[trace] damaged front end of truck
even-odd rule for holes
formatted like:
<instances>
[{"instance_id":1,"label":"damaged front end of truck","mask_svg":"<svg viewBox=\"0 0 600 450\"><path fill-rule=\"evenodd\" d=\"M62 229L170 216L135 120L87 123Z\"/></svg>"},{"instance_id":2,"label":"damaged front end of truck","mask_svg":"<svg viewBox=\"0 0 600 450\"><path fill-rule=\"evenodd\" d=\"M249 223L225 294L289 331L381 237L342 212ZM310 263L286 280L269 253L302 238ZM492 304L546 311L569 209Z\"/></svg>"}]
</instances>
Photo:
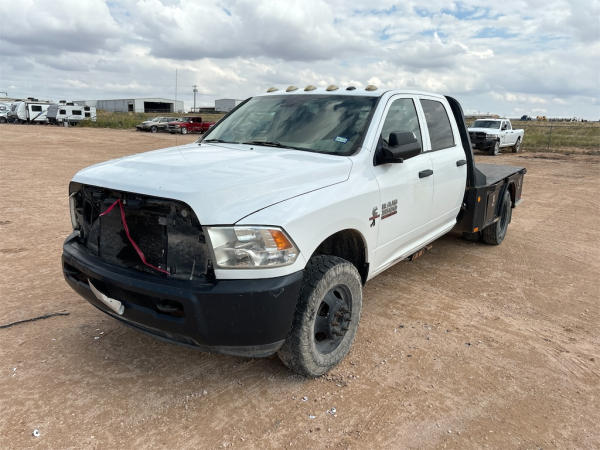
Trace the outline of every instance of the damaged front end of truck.
<instances>
[{"instance_id":1,"label":"damaged front end of truck","mask_svg":"<svg viewBox=\"0 0 600 450\"><path fill-rule=\"evenodd\" d=\"M244 356L267 356L277 351L288 334L302 278L301 272L286 276L256 280L216 280L213 268L213 252L205 231L191 207L180 201L72 182L69 189L69 199L73 232L64 243L62 260L65 279L72 288L97 308L131 326L160 338L209 351Z\"/></svg>"}]
</instances>

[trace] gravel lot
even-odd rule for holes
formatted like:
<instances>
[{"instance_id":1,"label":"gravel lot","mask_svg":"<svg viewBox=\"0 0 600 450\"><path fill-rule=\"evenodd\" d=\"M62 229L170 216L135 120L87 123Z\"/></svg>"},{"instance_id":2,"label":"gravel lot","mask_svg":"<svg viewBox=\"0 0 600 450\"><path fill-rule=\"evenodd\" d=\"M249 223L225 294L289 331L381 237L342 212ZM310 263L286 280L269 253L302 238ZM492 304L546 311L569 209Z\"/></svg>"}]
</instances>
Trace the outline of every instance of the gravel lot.
<instances>
[{"instance_id":1,"label":"gravel lot","mask_svg":"<svg viewBox=\"0 0 600 450\"><path fill-rule=\"evenodd\" d=\"M351 355L328 375L311 381L290 374L276 358L252 360L203 353L158 341L121 325L89 305L69 288L62 277L60 260L62 242L70 230L67 196L68 181L79 168L110 158L191 141L195 136L155 135L117 130L0 125L0 325L60 310L71 314L0 329L0 448L222 448L366 448L446 447L451 448L600 448L600 224L600 160L599 156L543 154L479 156L477 160L527 166L522 205L515 210L506 240L499 248L467 242L452 234L435 242L431 251L414 262L398 264L366 285L361 325Z\"/></svg>"}]
</instances>

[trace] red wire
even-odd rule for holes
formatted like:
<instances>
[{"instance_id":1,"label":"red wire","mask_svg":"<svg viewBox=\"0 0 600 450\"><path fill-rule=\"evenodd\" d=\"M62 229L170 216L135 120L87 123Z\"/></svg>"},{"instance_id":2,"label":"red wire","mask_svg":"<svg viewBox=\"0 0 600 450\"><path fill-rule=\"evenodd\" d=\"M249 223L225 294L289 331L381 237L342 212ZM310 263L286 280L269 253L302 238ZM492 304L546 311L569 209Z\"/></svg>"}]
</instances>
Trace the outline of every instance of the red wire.
<instances>
[{"instance_id":1,"label":"red wire","mask_svg":"<svg viewBox=\"0 0 600 450\"><path fill-rule=\"evenodd\" d=\"M100 214L101 217L111 212L114 207L118 204L120 209L121 218L121 222L125 231L127 237L129 241L134 248L144 265L145 265L157 271L170 275L168 271L155 266L147 262L144 254L142 251L132 238L130 234L125 215L123 204L121 199L117 199L110 207Z\"/></svg>"}]
</instances>

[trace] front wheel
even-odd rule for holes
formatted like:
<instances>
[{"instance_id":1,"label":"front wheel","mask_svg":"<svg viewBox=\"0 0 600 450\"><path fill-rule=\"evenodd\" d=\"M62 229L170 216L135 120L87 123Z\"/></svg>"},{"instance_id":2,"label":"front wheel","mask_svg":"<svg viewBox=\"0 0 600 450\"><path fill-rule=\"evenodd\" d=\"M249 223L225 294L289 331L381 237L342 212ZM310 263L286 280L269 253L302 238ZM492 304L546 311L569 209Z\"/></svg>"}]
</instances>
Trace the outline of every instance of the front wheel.
<instances>
[{"instance_id":1,"label":"front wheel","mask_svg":"<svg viewBox=\"0 0 600 450\"><path fill-rule=\"evenodd\" d=\"M496 156L500 153L500 142L501 141L497 140L494 145L490 152L491 155Z\"/></svg>"},{"instance_id":2,"label":"front wheel","mask_svg":"<svg viewBox=\"0 0 600 450\"><path fill-rule=\"evenodd\" d=\"M152 126L150 130L152 133L156 133L157 132L157 128L156 126Z\"/></svg>"},{"instance_id":3,"label":"front wheel","mask_svg":"<svg viewBox=\"0 0 600 450\"><path fill-rule=\"evenodd\" d=\"M295 373L310 377L317 377L327 372L341 361L349 351L357 331L362 307L362 287L361 278L355 266L340 257L320 255L312 258L305 269L303 285L294 316L291 333L277 354L282 362Z\"/></svg>"},{"instance_id":4,"label":"front wheel","mask_svg":"<svg viewBox=\"0 0 600 450\"><path fill-rule=\"evenodd\" d=\"M512 147L512 151L513 153L517 153L520 152L521 146L521 138L519 137L516 142L514 146Z\"/></svg>"},{"instance_id":5,"label":"front wheel","mask_svg":"<svg viewBox=\"0 0 600 450\"><path fill-rule=\"evenodd\" d=\"M181 134L185 134L184 135L188 133L188 132L187 128L183 127L181 129Z\"/></svg>"}]
</instances>

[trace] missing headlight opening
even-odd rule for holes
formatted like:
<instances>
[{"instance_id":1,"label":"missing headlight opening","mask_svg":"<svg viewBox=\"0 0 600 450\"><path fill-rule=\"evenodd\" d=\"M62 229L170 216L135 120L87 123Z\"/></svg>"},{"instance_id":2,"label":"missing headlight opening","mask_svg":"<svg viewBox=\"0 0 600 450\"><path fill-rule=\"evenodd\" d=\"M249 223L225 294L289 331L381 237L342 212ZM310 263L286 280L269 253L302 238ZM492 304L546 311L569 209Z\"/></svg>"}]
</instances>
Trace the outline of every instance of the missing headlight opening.
<instances>
[{"instance_id":1,"label":"missing headlight opening","mask_svg":"<svg viewBox=\"0 0 600 450\"><path fill-rule=\"evenodd\" d=\"M78 241L94 255L111 264L177 279L190 280L208 274L210 267L208 260L209 255L201 225L190 207L183 202L85 185L73 182L70 187L70 199L73 203L72 214L72 221L79 233Z\"/></svg>"}]
</instances>

